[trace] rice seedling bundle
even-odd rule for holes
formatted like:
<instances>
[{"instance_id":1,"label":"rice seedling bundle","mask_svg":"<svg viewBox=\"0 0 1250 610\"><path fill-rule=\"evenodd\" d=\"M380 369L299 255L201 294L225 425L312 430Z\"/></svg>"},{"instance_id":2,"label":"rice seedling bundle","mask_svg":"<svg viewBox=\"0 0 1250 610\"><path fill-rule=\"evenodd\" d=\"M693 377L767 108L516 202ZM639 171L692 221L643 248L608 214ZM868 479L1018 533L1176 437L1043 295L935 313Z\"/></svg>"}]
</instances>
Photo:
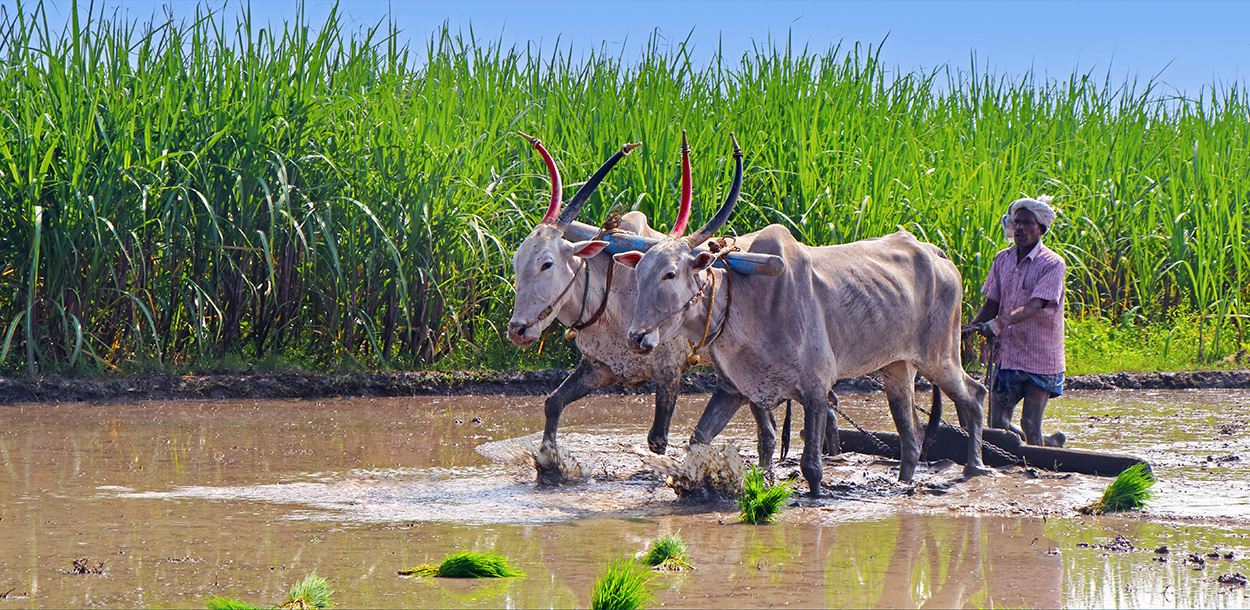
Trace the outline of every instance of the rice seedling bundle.
<instances>
[{"instance_id":1,"label":"rice seedling bundle","mask_svg":"<svg viewBox=\"0 0 1250 610\"><path fill-rule=\"evenodd\" d=\"M541 351L519 352L502 338L511 303L509 254L543 212L546 183L514 129L539 135L572 175L587 174L626 140L646 144L610 175L582 215L595 223L611 209L640 209L662 230L673 222L681 128L694 148L697 219L707 218L730 179L728 130L738 133L749 167L738 212L727 230L740 233L781 222L808 244L840 243L906 229L943 248L962 271L970 311L994 251L1008 245L996 224L1007 202L1022 195L1055 194L1061 215L1045 241L1070 261L1069 315L1156 322L1178 313L1198 317L1214 338L1208 357L1218 356L1220 327L1239 323L1250 260L1244 236L1250 175L1250 99L1238 83L1205 89L1193 97L1166 96L1155 81L1118 83L1079 73L1054 81L947 66L913 73L888 72L872 46L799 50L769 41L750 53L693 65L685 41L666 45L654 35L635 60L598 51L580 59L564 48L511 47L443 29L414 49L389 25L350 31L335 11L316 25L302 15L275 29L200 8L183 18L134 23L102 11L53 31L39 3L5 7L0 19L0 296L0 370L31 373L85 365L108 371L146 361L172 367L238 353L253 359L283 353L327 366L386 367L546 366L571 363L574 350L562 341L544 341Z\"/></svg>"},{"instance_id":2,"label":"rice seedling bundle","mask_svg":"<svg viewBox=\"0 0 1250 610\"><path fill-rule=\"evenodd\" d=\"M740 511L739 518L741 522L752 524L764 524L773 522L785 503L791 496L793 492L792 484L788 481L775 484L769 484L763 471L753 465L746 473L743 481L742 492L738 500Z\"/></svg>"},{"instance_id":3,"label":"rice seedling bundle","mask_svg":"<svg viewBox=\"0 0 1250 610\"><path fill-rule=\"evenodd\" d=\"M646 551L642 553L639 559L643 565L651 566L655 571L676 571L691 570L695 568L689 561L686 545L679 535L674 533L652 541Z\"/></svg>"},{"instance_id":4,"label":"rice seedling bundle","mask_svg":"<svg viewBox=\"0 0 1250 610\"><path fill-rule=\"evenodd\" d=\"M637 565L632 559L623 555L609 558L609 562L597 575L592 588L589 607L594 610L631 610L648 607L655 602L652 580L653 576L646 570Z\"/></svg>"},{"instance_id":5,"label":"rice seedling bundle","mask_svg":"<svg viewBox=\"0 0 1250 610\"><path fill-rule=\"evenodd\" d=\"M291 587L284 601L277 608L297 610L306 610L331 608L336 604L330 599L334 592L325 578L312 573ZM257 607L238 600L224 597L213 596L205 599L205 607L209 610L251 610Z\"/></svg>"},{"instance_id":6,"label":"rice seedling bundle","mask_svg":"<svg viewBox=\"0 0 1250 610\"><path fill-rule=\"evenodd\" d=\"M484 552L464 551L447 555L439 565L425 564L409 569L400 570L399 575L407 576L461 578L502 578L524 576L524 573L509 564L506 558L494 552Z\"/></svg>"},{"instance_id":7,"label":"rice seedling bundle","mask_svg":"<svg viewBox=\"0 0 1250 610\"><path fill-rule=\"evenodd\" d=\"M326 579L313 573L308 575L304 579L292 586L284 602L279 608L291 610L305 610L330 608L334 606L331 596L333 592Z\"/></svg>"},{"instance_id":8,"label":"rice seedling bundle","mask_svg":"<svg viewBox=\"0 0 1250 610\"><path fill-rule=\"evenodd\" d=\"M1088 514L1102 514L1112 512L1120 512L1143 508L1153 496L1152 488L1155 482L1153 475L1146 464L1139 463L1119 473L1109 485L1100 499L1091 505L1081 508L1080 512Z\"/></svg>"}]
</instances>

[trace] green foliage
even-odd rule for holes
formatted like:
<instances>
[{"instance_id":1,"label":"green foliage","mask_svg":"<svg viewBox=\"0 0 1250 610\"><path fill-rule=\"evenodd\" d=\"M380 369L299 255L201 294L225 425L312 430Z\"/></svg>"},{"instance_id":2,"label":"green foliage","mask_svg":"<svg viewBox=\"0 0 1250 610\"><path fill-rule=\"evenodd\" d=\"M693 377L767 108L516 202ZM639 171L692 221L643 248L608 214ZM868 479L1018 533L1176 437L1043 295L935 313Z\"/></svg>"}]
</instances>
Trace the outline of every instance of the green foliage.
<instances>
[{"instance_id":1,"label":"green foliage","mask_svg":"<svg viewBox=\"0 0 1250 610\"><path fill-rule=\"evenodd\" d=\"M1143 508L1153 495L1152 487L1155 480L1148 466L1143 463L1139 463L1119 473L1107 488L1099 501L1081 510L1088 514L1101 514L1111 512L1119 512L1136 509Z\"/></svg>"},{"instance_id":2,"label":"green foliage","mask_svg":"<svg viewBox=\"0 0 1250 610\"><path fill-rule=\"evenodd\" d=\"M1203 323L1198 316L1175 313L1155 322L1142 320L1114 321L1098 316L1079 318L1069 317L1065 322L1065 346L1069 375L1123 371L1150 371L1245 366L1245 342L1235 324L1222 327L1218 335L1222 351L1232 352L1213 362L1210 351L1217 335L1208 323Z\"/></svg>"},{"instance_id":3,"label":"green foliage","mask_svg":"<svg viewBox=\"0 0 1250 610\"><path fill-rule=\"evenodd\" d=\"M753 464L744 477L742 493L738 500L740 511L739 518L741 522L752 524L763 524L773 522L786 501L790 498L793 491L791 483L787 481L771 485L767 483L764 472Z\"/></svg>"},{"instance_id":4,"label":"green foliage","mask_svg":"<svg viewBox=\"0 0 1250 610\"><path fill-rule=\"evenodd\" d=\"M644 565L651 566L657 570L678 571L694 568L688 559L686 546L678 534L674 533L652 541L649 547L639 560Z\"/></svg>"},{"instance_id":5,"label":"green foliage","mask_svg":"<svg viewBox=\"0 0 1250 610\"><path fill-rule=\"evenodd\" d=\"M524 573L509 564L506 558L494 552L479 552L465 551L447 555L439 565L425 564L409 569L400 570L398 574L406 576L463 578L496 578L524 576Z\"/></svg>"},{"instance_id":6,"label":"green foliage","mask_svg":"<svg viewBox=\"0 0 1250 610\"><path fill-rule=\"evenodd\" d=\"M222 597L209 597L204 602L207 610L255 610L256 607L235 599Z\"/></svg>"},{"instance_id":7,"label":"green foliage","mask_svg":"<svg viewBox=\"0 0 1250 610\"><path fill-rule=\"evenodd\" d=\"M328 581L324 578L312 573L293 586L288 593L287 600L279 607L291 609L331 608L335 605L330 598L334 591L330 587Z\"/></svg>"},{"instance_id":8,"label":"green foliage","mask_svg":"<svg viewBox=\"0 0 1250 610\"><path fill-rule=\"evenodd\" d=\"M623 554L614 557L610 557L608 563L597 575L592 588L590 599L590 608L594 610L628 610L644 608L655 602L652 582L653 576L630 558Z\"/></svg>"},{"instance_id":9,"label":"green foliage","mask_svg":"<svg viewBox=\"0 0 1250 610\"><path fill-rule=\"evenodd\" d=\"M671 224L679 183L678 145L684 127L696 152L694 219L707 219L730 180L728 131L736 131L748 157L743 199L727 231L741 233L779 222L809 245L840 243L906 229L944 249L965 277L965 314L975 311L992 254L1007 244L996 224L1006 203L1022 195L1053 194L1061 214L1044 241L1069 260L1068 316L1154 329L1178 312L1194 322L1196 353L1173 349L1161 362L1208 364L1240 349L1240 303L1250 297L1250 248L1243 239L1250 185L1250 95L1236 82L1204 90L1205 99L1177 97L1153 81L1117 83L1088 73L1051 81L1032 73L1003 76L952 66L899 75L878 59L879 48L794 49L770 43L740 57L715 56L707 65L692 65L689 44L653 36L633 64L614 53L596 53L579 62L556 47L540 53L442 29L412 49L392 23L352 30L336 9L316 25L302 12L275 32L242 15L196 8L186 18L137 23L104 9L58 32L48 26L49 3L23 3L0 15L0 263L0 371L29 374L81 370L114 372L215 362L228 370L275 354L306 366L338 369L572 366L577 353L555 330L535 349L520 351L503 338L512 302L510 253L545 210L546 175L533 150L512 133L521 128L544 139L573 185L628 140L646 143L608 177L581 216L598 223L610 208L643 210L661 230Z\"/></svg>"}]
</instances>

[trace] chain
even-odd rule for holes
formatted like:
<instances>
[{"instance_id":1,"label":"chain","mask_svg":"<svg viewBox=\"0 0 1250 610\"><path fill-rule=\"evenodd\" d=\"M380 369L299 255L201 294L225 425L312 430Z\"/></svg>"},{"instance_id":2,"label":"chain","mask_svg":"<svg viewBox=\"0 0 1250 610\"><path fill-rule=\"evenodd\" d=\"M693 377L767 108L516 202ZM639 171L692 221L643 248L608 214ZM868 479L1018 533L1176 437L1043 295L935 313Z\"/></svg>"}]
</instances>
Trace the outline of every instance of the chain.
<instances>
[{"instance_id":1,"label":"chain","mask_svg":"<svg viewBox=\"0 0 1250 610\"><path fill-rule=\"evenodd\" d=\"M982 447L987 449L1013 464L1028 466L1027 461L1022 458L1008 452L994 444L982 439L980 443ZM951 425L944 420L939 420L939 427L943 427L955 430L958 433L965 438L969 437L968 433L961 427ZM928 416L928 412L925 409L917 405L913 407Z\"/></svg>"},{"instance_id":2,"label":"chain","mask_svg":"<svg viewBox=\"0 0 1250 610\"><path fill-rule=\"evenodd\" d=\"M871 439L878 448L883 451L883 454L893 456L899 453L896 451L870 431L863 428L838 407L831 403L829 407L847 420L851 425Z\"/></svg>"}]
</instances>

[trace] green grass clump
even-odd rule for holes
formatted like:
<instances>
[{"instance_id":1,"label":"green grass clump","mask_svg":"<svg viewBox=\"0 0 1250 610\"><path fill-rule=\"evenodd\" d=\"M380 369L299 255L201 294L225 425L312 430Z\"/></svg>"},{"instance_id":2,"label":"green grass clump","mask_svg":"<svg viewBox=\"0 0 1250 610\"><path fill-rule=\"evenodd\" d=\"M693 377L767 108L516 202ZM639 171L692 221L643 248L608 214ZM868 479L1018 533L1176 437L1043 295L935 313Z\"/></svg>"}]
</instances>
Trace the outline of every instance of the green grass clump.
<instances>
[{"instance_id":1,"label":"green grass clump","mask_svg":"<svg viewBox=\"0 0 1250 610\"><path fill-rule=\"evenodd\" d=\"M205 599L205 607L209 610L255 610L256 607L236 599L215 596Z\"/></svg>"},{"instance_id":2,"label":"green grass clump","mask_svg":"<svg viewBox=\"0 0 1250 610\"><path fill-rule=\"evenodd\" d=\"M629 610L647 607L655 601L652 582L653 576L639 566L631 558L621 555L609 559L607 566L597 575L591 593L590 606L591 610Z\"/></svg>"},{"instance_id":3,"label":"green grass clump","mask_svg":"<svg viewBox=\"0 0 1250 610\"><path fill-rule=\"evenodd\" d=\"M1152 485L1156 482L1147 464L1139 463L1121 472L1107 488L1099 501L1081 509L1081 512L1088 514L1099 514L1143 508L1153 495Z\"/></svg>"},{"instance_id":4,"label":"green grass clump","mask_svg":"<svg viewBox=\"0 0 1250 610\"><path fill-rule=\"evenodd\" d=\"M478 552L466 551L451 554L445 557L439 565L425 564L409 569L400 570L398 575L407 576L461 578L499 578L524 576L523 572L508 564L507 559L501 555L491 552Z\"/></svg>"},{"instance_id":5,"label":"green grass clump","mask_svg":"<svg viewBox=\"0 0 1250 610\"><path fill-rule=\"evenodd\" d=\"M287 600L279 607L286 609L297 609L302 610L316 608L331 608L334 604L330 598L333 592L329 585L328 581L324 578L312 573L293 586L288 593Z\"/></svg>"},{"instance_id":6,"label":"green grass clump","mask_svg":"<svg viewBox=\"0 0 1250 610\"><path fill-rule=\"evenodd\" d=\"M649 547L640 559L641 563L652 567L658 571L680 571L694 568L688 559L686 546L678 534L674 533L652 541Z\"/></svg>"},{"instance_id":7,"label":"green grass clump","mask_svg":"<svg viewBox=\"0 0 1250 610\"><path fill-rule=\"evenodd\" d=\"M765 479L764 473L757 466L752 466L744 478L742 493L738 500L740 511L740 521L746 523L753 524L772 523L784 504L791 496L793 489L788 482L769 485Z\"/></svg>"}]
</instances>

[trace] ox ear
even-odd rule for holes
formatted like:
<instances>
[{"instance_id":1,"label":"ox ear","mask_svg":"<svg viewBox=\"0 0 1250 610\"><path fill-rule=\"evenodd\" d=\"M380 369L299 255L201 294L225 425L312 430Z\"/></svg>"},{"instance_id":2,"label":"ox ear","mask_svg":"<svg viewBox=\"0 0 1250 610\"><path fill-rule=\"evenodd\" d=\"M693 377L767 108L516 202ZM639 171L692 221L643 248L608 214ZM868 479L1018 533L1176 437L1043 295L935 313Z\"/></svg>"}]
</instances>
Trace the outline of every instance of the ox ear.
<instances>
[{"instance_id":1,"label":"ox ear","mask_svg":"<svg viewBox=\"0 0 1250 610\"><path fill-rule=\"evenodd\" d=\"M590 259L598 254L608 245L608 241L598 240L588 240L576 242L572 246L572 252L573 256L585 259Z\"/></svg>"},{"instance_id":2,"label":"ox ear","mask_svg":"<svg viewBox=\"0 0 1250 610\"><path fill-rule=\"evenodd\" d=\"M710 266L715 260L715 256L709 252L703 251L694 256L691 265L692 271L696 273L700 272Z\"/></svg>"},{"instance_id":3,"label":"ox ear","mask_svg":"<svg viewBox=\"0 0 1250 610\"><path fill-rule=\"evenodd\" d=\"M613 256L614 261L624 266L631 268L635 268L638 263L641 259L643 255L641 252L635 251L626 251Z\"/></svg>"}]
</instances>

